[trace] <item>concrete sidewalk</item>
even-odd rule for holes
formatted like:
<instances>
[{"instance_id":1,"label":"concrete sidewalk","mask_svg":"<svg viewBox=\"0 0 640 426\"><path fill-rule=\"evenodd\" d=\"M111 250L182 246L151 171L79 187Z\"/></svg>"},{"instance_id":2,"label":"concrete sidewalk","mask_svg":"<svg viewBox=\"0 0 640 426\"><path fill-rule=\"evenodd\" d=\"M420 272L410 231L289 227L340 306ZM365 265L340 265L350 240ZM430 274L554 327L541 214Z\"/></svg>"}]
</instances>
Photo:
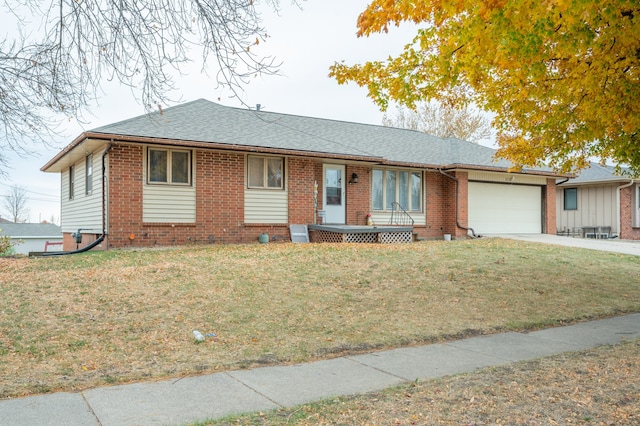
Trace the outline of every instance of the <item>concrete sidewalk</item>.
<instances>
[{"instance_id":1,"label":"concrete sidewalk","mask_svg":"<svg viewBox=\"0 0 640 426\"><path fill-rule=\"evenodd\" d=\"M423 380L455 374L470 372L480 368L542 357L565 352L582 350L602 345L640 338L640 313L527 333L512 332L471 338L426 346L406 348L289 366L280 366L225 372L188 378L97 388L78 393L59 393L0 401L0 425L22 426L49 425L176 425L234 414L288 407L329 397L374 391L418 379Z\"/></svg>"}]
</instances>

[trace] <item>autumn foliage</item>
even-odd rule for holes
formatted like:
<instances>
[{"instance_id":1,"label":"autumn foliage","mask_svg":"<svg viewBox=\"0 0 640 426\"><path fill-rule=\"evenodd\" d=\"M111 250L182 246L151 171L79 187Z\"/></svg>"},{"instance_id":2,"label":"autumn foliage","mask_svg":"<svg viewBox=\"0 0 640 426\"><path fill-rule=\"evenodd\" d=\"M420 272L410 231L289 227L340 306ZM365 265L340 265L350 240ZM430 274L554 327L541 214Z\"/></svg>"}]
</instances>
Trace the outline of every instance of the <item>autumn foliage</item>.
<instances>
[{"instance_id":1,"label":"autumn foliage","mask_svg":"<svg viewBox=\"0 0 640 426\"><path fill-rule=\"evenodd\" d=\"M429 1L397 0L373 0L358 19L359 37L385 31L406 21L418 24L420 28L412 42L396 57L380 62L368 62L361 65L333 64L330 74L340 83L353 82L368 88L369 96L385 110L391 100L412 107L419 101L432 99L462 105L472 102L495 114L494 126L498 132L499 156L522 166L538 166L544 163L564 172L586 167L590 158L611 159L630 166L632 173L640 174L640 5L637 0L523 0Z\"/></svg>"}]
</instances>

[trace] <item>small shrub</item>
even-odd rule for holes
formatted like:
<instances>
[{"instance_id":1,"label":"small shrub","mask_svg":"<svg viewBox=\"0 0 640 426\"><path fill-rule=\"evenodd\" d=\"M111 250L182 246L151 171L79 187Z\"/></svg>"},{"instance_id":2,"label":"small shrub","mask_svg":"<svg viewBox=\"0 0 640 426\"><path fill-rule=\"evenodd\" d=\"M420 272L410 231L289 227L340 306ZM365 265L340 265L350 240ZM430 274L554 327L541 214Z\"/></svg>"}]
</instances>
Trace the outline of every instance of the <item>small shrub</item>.
<instances>
[{"instance_id":1,"label":"small shrub","mask_svg":"<svg viewBox=\"0 0 640 426\"><path fill-rule=\"evenodd\" d=\"M7 256L15 254L14 244L9 236L0 236L0 256Z\"/></svg>"}]
</instances>

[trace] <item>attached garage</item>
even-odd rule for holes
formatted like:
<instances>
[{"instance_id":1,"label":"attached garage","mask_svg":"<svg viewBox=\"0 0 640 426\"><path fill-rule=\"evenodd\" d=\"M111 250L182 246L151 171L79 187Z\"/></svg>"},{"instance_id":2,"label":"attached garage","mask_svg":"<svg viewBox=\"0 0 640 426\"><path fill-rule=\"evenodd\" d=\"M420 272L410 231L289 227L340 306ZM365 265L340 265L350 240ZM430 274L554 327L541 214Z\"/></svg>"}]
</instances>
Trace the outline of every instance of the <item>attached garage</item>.
<instances>
[{"instance_id":1,"label":"attached garage","mask_svg":"<svg viewBox=\"0 0 640 426\"><path fill-rule=\"evenodd\" d=\"M468 187L468 213L469 225L478 234L531 233L542 233L543 212L542 187L536 185L511 183L507 184L495 182L476 182L470 181Z\"/></svg>"}]
</instances>

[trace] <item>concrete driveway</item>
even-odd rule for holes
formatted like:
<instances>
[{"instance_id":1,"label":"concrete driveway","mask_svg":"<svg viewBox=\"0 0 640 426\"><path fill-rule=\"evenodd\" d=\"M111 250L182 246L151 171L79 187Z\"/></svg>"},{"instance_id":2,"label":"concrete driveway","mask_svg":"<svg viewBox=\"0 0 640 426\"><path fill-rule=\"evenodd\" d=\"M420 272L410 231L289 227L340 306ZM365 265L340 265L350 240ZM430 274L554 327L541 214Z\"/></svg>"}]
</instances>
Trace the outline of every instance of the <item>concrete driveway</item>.
<instances>
[{"instance_id":1,"label":"concrete driveway","mask_svg":"<svg viewBox=\"0 0 640 426\"><path fill-rule=\"evenodd\" d=\"M620 253L640 256L640 241L613 239L600 239L578 238L544 234L490 234L483 237L493 237L535 242L590 249L604 251Z\"/></svg>"}]
</instances>

